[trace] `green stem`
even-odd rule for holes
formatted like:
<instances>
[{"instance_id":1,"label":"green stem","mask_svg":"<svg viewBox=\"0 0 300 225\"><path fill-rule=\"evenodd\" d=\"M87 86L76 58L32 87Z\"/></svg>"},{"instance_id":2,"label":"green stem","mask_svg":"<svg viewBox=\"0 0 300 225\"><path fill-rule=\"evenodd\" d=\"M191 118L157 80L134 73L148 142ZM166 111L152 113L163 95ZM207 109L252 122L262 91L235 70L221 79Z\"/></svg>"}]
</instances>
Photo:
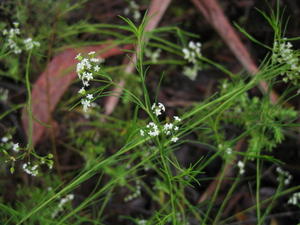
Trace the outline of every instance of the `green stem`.
<instances>
[{"instance_id":1,"label":"green stem","mask_svg":"<svg viewBox=\"0 0 300 225\"><path fill-rule=\"evenodd\" d=\"M224 163L222 167L220 177L218 181L216 189L213 195L211 200L209 202L209 206L204 218L203 222L202 220L202 225L206 225L206 222L213 207L215 201L219 192L221 185L225 175L225 169L224 169L226 165L226 163Z\"/></svg>"},{"instance_id":2,"label":"green stem","mask_svg":"<svg viewBox=\"0 0 300 225\"><path fill-rule=\"evenodd\" d=\"M258 225L261 225L262 220L261 219L261 215L260 206L261 208L260 201L260 179L261 181L260 174L260 160L258 157L256 165L256 203L257 201L256 207L257 205L256 210L257 217L258 223Z\"/></svg>"},{"instance_id":3,"label":"green stem","mask_svg":"<svg viewBox=\"0 0 300 225\"><path fill-rule=\"evenodd\" d=\"M231 186L222 203L220 209L219 209L217 214L212 224L215 225L221 224L219 222L219 220L221 216L221 212L222 213L225 206L232 195L233 192L238 184L240 180L240 174Z\"/></svg>"},{"instance_id":4,"label":"green stem","mask_svg":"<svg viewBox=\"0 0 300 225\"><path fill-rule=\"evenodd\" d=\"M32 105L31 86L29 76L30 63L32 52L30 51L27 59L26 66L25 80L26 84L27 94L27 104L28 122L28 146L27 144L28 153L27 153L29 156L33 149L33 143L32 139L33 129L33 118Z\"/></svg>"}]
</instances>

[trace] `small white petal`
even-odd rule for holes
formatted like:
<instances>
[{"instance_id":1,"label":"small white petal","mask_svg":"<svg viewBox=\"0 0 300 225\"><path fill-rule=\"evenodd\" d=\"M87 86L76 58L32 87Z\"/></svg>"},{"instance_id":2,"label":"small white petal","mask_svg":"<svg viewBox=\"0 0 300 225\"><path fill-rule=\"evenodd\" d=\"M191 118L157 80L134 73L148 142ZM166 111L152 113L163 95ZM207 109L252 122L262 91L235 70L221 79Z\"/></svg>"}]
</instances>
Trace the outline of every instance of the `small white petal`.
<instances>
[{"instance_id":1,"label":"small white petal","mask_svg":"<svg viewBox=\"0 0 300 225\"><path fill-rule=\"evenodd\" d=\"M88 97L86 98L90 100L93 99L93 94L89 94L85 97Z\"/></svg>"},{"instance_id":2,"label":"small white petal","mask_svg":"<svg viewBox=\"0 0 300 225\"><path fill-rule=\"evenodd\" d=\"M171 142L177 142L178 141L178 137L172 137Z\"/></svg>"}]
</instances>

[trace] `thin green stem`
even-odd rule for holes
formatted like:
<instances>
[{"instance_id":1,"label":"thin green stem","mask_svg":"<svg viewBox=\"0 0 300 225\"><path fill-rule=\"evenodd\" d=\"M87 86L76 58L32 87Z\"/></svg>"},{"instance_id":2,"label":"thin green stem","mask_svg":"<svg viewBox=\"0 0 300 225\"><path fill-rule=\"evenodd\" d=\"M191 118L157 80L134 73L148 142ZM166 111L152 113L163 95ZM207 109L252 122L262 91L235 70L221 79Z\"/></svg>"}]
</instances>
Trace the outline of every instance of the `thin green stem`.
<instances>
[{"instance_id":1,"label":"thin green stem","mask_svg":"<svg viewBox=\"0 0 300 225\"><path fill-rule=\"evenodd\" d=\"M32 138L33 132L33 117L32 104L31 85L29 76L30 64L32 52L30 51L27 58L26 67L25 80L27 92L27 105L28 123L28 130L27 135L28 141L27 150L28 148L27 156L28 154L29 156L33 149L33 142Z\"/></svg>"},{"instance_id":2,"label":"thin green stem","mask_svg":"<svg viewBox=\"0 0 300 225\"><path fill-rule=\"evenodd\" d=\"M260 185L261 179L260 175L261 177L260 170L260 159L258 158L256 162L257 162L256 165L256 199L257 205L256 203L257 208L256 206L256 211L258 223L258 225L261 225L262 220L261 219L261 213L260 209L261 211L260 198Z\"/></svg>"},{"instance_id":3,"label":"thin green stem","mask_svg":"<svg viewBox=\"0 0 300 225\"><path fill-rule=\"evenodd\" d=\"M218 180L217 185L211 200L209 201L209 205L207 210L206 213L206 214L201 224L204 225L208 224L206 223L210 214L211 211L215 202L221 186L223 180L225 175L225 169L224 169L226 165L226 163L223 163L221 170L220 178Z\"/></svg>"}]
</instances>

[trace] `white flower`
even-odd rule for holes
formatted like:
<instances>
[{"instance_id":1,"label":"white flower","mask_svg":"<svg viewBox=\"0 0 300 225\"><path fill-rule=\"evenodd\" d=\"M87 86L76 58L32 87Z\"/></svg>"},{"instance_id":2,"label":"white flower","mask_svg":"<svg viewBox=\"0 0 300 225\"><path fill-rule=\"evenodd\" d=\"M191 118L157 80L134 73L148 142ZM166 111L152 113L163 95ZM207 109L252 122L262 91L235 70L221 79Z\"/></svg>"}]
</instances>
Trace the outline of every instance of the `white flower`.
<instances>
[{"instance_id":1,"label":"white flower","mask_svg":"<svg viewBox=\"0 0 300 225\"><path fill-rule=\"evenodd\" d=\"M97 72L100 70L100 66L98 65L97 65L94 67L94 71Z\"/></svg>"},{"instance_id":2,"label":"white flower","mask_svg":"<svg viewBox=\"0 0 300 225\"><path fill-rule=\"evenodd\" d=\"M165 107L162 103L158 103L158 107L163 111L165 111Z\"/></svg>"},{"instance_id":3,"label":"white flower","mask_svg":"<svg viewBox=\"0 0 300 225\"><path fill-rule=\"evenodd\" d=\"M183 72L184 75L188 77L192 80L195 80L199 70L201 69L201 65L197 62L197 58L195 57L200 57L201 55L201 43L197 42L190 41L188 45L188 48L183 48L182 50L184 59L185 59L190 63L192 63L192 65L188 67L184 67Z\"/></svg>"},{"instance_id":4,"label":"white flower","mask_svg":"<svg viewBox=\"0 0 300 225\"><path fill-rule=\"evenodd\" d=\"M291 82L296 86L299 82L300 68L300 64L297 52L296 52L292 49L293 45L289 42L287 42L286 38L283 38L280 43L276 41L274 42L273 53L272 57L273 61L279 63L289 65L289 67L284 73L280 74L285 77L282 78L284 82L292 81Z\"/></svg>"},{"instance_id":5,"label":"white flower","mask_svg":"<svg viewBox=\"0 0 300 225\"><path fill-rule=\"evenodd\" d=\"M161 115L163 111L164 112L165 111L165 107L162 103L158 103L158 105L155 104L157 103L154 103L151 108L154 114L157 116Z\"/></svg>"},{"instance_id":6,"label":"white flower","mask_svg":"<svg viewBox=\"0 0 300 225\"><path fill-rule=\"evenodd\" d=\"M159 135L160 133L160 132L157 125L155 123L151 122L145 127L149 129L148 134L150 136L154 137Z\"/></svg>"},{"instance_id":7,"label":"white flower","mask_svg":"<svg viewBox=\"0 0 300 225\"><path fill-rule=\"evenodd\" d=\"M171 123L166 123L164 126L164 130L172 130L174 125Z\"/></svg>"},{"instance_id":8,"label":"white flower","mask_svg":"<svg viewBox=\"0 0 300 225\"><path fill-rule=\"evenodd\" d=\"M14 143L13 145L13 149L12 147L13 151L18 152L19 150L19 144L18 143Z\"/></svg>"},{"instance_id":9,"label":"white flower","mask_svg":"<svg viewBox=\"0 0 300 225\"><path fill-rule=\"evenodd\" d=\"M202 55L200 53L201 43L197 42L195 43L192 41L189 42L189 47L190 49L195 51L198 56Z\"/></svg>"},{"instance_id":10,"label":"white flower","mask_svg":"<svg viewBox=\"0 0 300 225\"><path fill-rule=\"evenodd\" d=\"M182 51L184 55L184 59L189 59L190 57L190 52L187 48L183 48Z\"/></svg>"},{"instance_id":11,"label":"white flower","mask_svg":"<svg viewBox=\"0 0 300 225\"><path fill-rule=\"evenodd\" d=\"M182 120L177 116L174 116L174 122L174 123L157 124L153 122L149 122L146 126L146 128L142 130L140 130L140 134L141 136L148 135L151 137L155 137L160 135L162 133L167 136L172 136L171 140L172 142L176 142L178 139L178 137L176 137L176 131L180 130L178 129L180 128L174 124L176 124L175 122L178 122ZM161 103L154 103L151 107L151 109L156 116L158 116L162 114L165 110L165 106Z\"/></svg>"},{"instance_id":12,"label":"white flower","mask_svg":"<svg viewBox=\"0 0 300 225\"><path fill-rule=\"evenodd\" d=\"M160 134L159 130L155 129L151 130L147 133L151 136L154 137L159 135Z\"/></svg>"},{"instance_id":13,"label":"white flower","mask_svg":"<svg viewBox=\"0 0 300 225\"><path fill-rule=\"evenodd\" d=\"M84 78L82 79L87 79L85 80L89 81L93 79L93 74L89 72L84 72L84 76L83 74Z\"/></svg>"},{"instance_id":14,"label":"white flower","mask_svg":"<svg viewBox=\"0 0 300 225\"><path fill-rule=\"evenodd\" d=\"M146 135L145 134L144 130L140 130L140 135L142 136Z\"/></svg>"},{"instance_id":15,"label":"white flower","mask_svg":"<svg viewBox=\"0 0 300 225\"><path fill-rule=\"evenodd\" d=\"M32 176L37 176L38 174L38 165L33 165L33 167L29 161L28 163L24 163L22 167L23 170L28 174Z\"/></svg>"},{"instance_id":16,"label":"white flower","mask_svg":"<svg viewBox=\"0 0 300 225\"><path fill-rule=\"evenodd\" d=\"M9 140L9 138L7 137L2 137L1 141L4 143L8 142Z\"/></svg>"},{"instance_id":17,"label":"white flower","mask_svg":"<svg viewBox=\"0 0 300 225\"><path fill-rule=\"evenodd\" d=\"M296 193L295 192L289 200L288 199L288 204L297 205L300 203L300 192Z\"/></svg>"},{"instance_id":18,"label":"white flower","mask_svg":"<svg viewBox=\"0 0 300 225\"><path fill-rule=\"evenodd\" d=\"M226 150L226 153L229 155L233 154L232 153L232 149L228 147Z\"/></svg>"},{"instance_id":19,"label":"white flower","mask_svg":"<svg viewBox=\"0 0 300 225\"><path fill-rule=\"evenodd\" d=\"M93 98L93 94L88 94L86 97L87 99L92 100Z\"/></svg>"},{"instance_id":20,"label":"white flower","mask_svg":"<svg viewBox=\"0 0 300 225\"><path fill-rule=\"evenodd\" d=\"M83 87L77 92L80 94L84 95L86 92L84 87Z\"/></svg>"},{"instance_id":21,"label":"white flower","mask_svg":"<svg viewBox=\"0 0 300 225\"><path fill-rule=\"evenodd\" d=\"M282 176L284 180L284 182L285 185L289 185L293 177L288 171L284 171L282 168L278 167L277 166L276 170L280 176L280 177L277 178L278 181L282 180L281 179Z\"/></svg>"},{"instance_id":22,"label":"white flower","mask_svg":"<svg viewBox=\"0 0 300 225\"><path fill-rule=\"evenodd\" d=\"M134 11L133 17L135 21L138 21L141 17L141 15L139 11Z\"/></svg>"},{"instance_id":23,"label":"white flower","mask_svg":"<svg viewBox=\"0 0 300 225\"><path fill-rule=\"evenodd\" d=\"M75 57L75 58L80 61L77 63L76 70L77 73L79 78L82 82L83 87L79 90L79 94L85 95L86 93L85 87L87 87L91 84L89 82L94 79L93 78L93 74L94 72L98 72L100 70L100 66L96 64L103 61L102 59L91 57L92 56L96 54L95 50L88 53L88 57L86 58L82 57L80 53ZM92 94L88 94L84 99L81 99L81 103L83 106L83 112L87 112L89 108L93 106L91 100L94 98Z\"/></svg>"},{"instance_id":24,"label":"white flower","mask_svg":"<svg viewBox=\"0 0 300 225\"><path fill-rule=\"evenodd\" d=\"M83 111L86 112L88 111L89 107L91 107L91 101L86 99L82 99L81 102L81 103L83 106Z\"/></svg>"},{"instance_id":25,"label":"white flower","mask_svg":"<svg viewBox=\"0 0 300 225\"><path fill-rule=\"evenodd\" d=\"M177 142L179 138L177 137L172 137L171 140L171 142Z\"/></svg>"},{"instance_id":26,"label":"white flower","mask_svg":"<svg viewBox=\"0 0 300 225\"><path fill-rule=\"evenodd\" d=\"M175 116L173 117L176 122L180 122L182 120L177 116Z\"/></svg>"},{"instance_id":27,"label":"white flower","mask_svg":"<svg viewBox=\"0 0 300 225\"><path fill-rule=\"evenodd\" d=\"M136 3L135 1L131 0L129 3L129 7L127 7L124 9L124 13L125 15L129 15L131 12L133 15L133 17L135 21L138 21L141 17L141 13L139 11L139 7Z\"/></svg>"},{"instance_id":28,"label":"white flower","mask_svg":"<svg viewBox=\"0 0 300 225\"><path fill-rule=\"evenodd\" d=\"M15 54L20 54L22 52L21 48L18 44L16 40L17 39L19 38L20 31L17 24L17 27L16 24L18 23L14 23L14 28L11 28L8 30L5 29L2 33L3 35L7 36L7 40L8 46Z\"/></svg>"},{"instance_id":29,"label":"white flower","mask_svg":"<svg viewBox=\"0 0 300 225\"><path fill-rule=\"evenodd\" d=\"M40 43L36 41L33 41L32 38L28 38L24 40L23 39L24 46L25 44L25 49L28 50L30 50L36 47L40 47Z\"/></svg>"},{"instance_id":30,"label":"white flower","mask_svg":"<svg viewBox=\"0 0 300 225\"><path fill-rule=\"evenodd\" d=\"M185 59L189 62L195 64L196 62L196 56L200 57L201 55L201 43L197 42L195 43L192 41L190 41L188 45L188 48L183 48L182 51L184 55L184 59Z\"/></svg>"},{"instance_id":31,"label":"white flower","mask_svg":"<svg viewBox=\"0 0 300 225\"><path fill-rule=\"evenodd\" d=\"M86 80L82 80L82 84L86 87L90 86L89 85L89 81Z\"/></svg>"},{"instance_id":32,"label":"white flower","mask_svg":"<svg viewBox=\"0 0 300 225\"><path fill-rule=\"evenodd\" d=\"M51 192L53 189L50 185L47 189L47 191Z\"/></svg>"},{"instance_id":33,"label":"white flower","mask_svg":"<svg viewBox=\"0 0 300 225\"><path fill-rule=\"evenodd\" d=\"M244 170L245 165L242 161L238 161L237 166L239 167L239 171L240 175L243 175L245 172L245 168Z\"/></svg>"},{"instance_id":34,"label":"white flower","mask_svg":"<svg viewBox=\"0 0 300 225\"><path fill-rule=\"evenodd\" d=\"M51 216L53 217L51 218L55 218L58 213L63 210L64 205L69 202L73 200L74 199L74 195L72 194L68 194L67 196L61 199L57 207L53 212Z\"/></svg>"},{"instance_id":35,"label":"white flower","mask_svg":"<svg viewBox=\"0 0 300 225\"><path fill-rule=\"evenodd\" d=\"M63 208L61 207L66 204L68 202L74 199L74 195L72 194L67 195L66 197L61 199L58 205L59 208Z\"/></svg>"}]
</instances>

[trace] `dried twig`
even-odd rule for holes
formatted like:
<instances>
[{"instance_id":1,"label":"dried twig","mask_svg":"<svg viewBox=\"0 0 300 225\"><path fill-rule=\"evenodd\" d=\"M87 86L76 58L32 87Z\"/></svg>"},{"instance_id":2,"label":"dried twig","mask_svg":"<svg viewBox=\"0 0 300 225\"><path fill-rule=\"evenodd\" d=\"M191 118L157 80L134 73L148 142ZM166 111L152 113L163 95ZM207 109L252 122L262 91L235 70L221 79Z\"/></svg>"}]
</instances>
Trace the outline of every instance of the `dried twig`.
<instances>
[{"instance_id":1,"label":"dried twig","mask_svg":"<svg viewBox=\"0 0 300 225\"><path fill-rule=\"evenodd\" d=\"M148 16L151 18L150 20L147 24L145 28L146 31L150 31L154 29L158 24L163 16L171 1L172 0L152 0L150 5L149 8L149 12ZM115 96L111 96L107 97L106 102L104 107L105 113L106 115L110 115L114 110L119 101L120 96L124 88L125 84L125 79L122 79L118 84L116 88L113 91ZM135 67L136 58L136 54L132 54L131 61L128 63L128 59L123 62L128 64L124 70L125 74L129 74L133 72Z\"/></svg>"},{"instance_id":2,"label":"dried twig","mask_svg":"<svg viewBox=\"0 0 300 225\"><path fill-rule=\"evenodd\" d=\"M254 75L259 71L257 66L251 57L247 49L240 39L235 30L231 25L226 17L223 12L217 1L218 0L191 0L194 4L204 16L209 23L210 23L223 39L233 53L243 66L250 74ZM269 89L267 83L262 80L259 85L261 90L265 93L268 93ZM277 94L272 90L270 92L270 100L273 104L277 102L278 98Z\"/></svg>"}]
</instances>

